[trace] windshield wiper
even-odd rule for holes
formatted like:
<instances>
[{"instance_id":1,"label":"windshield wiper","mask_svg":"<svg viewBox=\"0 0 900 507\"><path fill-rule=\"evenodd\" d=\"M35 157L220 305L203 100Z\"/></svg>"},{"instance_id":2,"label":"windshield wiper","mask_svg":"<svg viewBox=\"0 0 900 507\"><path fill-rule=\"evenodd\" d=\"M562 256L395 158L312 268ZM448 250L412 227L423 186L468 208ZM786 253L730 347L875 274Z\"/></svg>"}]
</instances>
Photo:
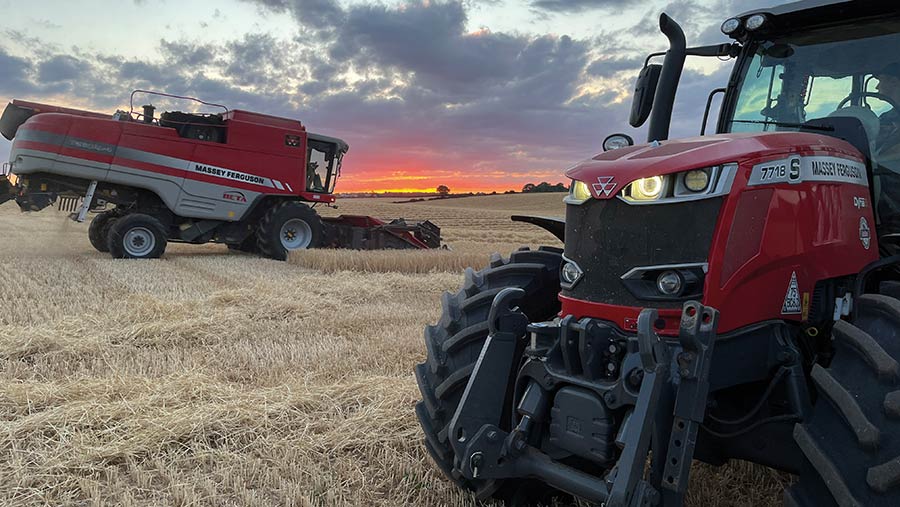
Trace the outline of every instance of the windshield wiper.
<instances>
[{"instance_id":1,"label":"windshield wiper","mask_svg":"<svg viewBox=\"0 0 900 507\"><path fill-rule=\"evenodd\" d=\"M806 123L783 122L766 120L731 120L732 123L741 123L756 124L773 125L777 127L782 127L803 129L834 132L834 127L828 126L814 125Z\"/></svg>"}]
</instances>

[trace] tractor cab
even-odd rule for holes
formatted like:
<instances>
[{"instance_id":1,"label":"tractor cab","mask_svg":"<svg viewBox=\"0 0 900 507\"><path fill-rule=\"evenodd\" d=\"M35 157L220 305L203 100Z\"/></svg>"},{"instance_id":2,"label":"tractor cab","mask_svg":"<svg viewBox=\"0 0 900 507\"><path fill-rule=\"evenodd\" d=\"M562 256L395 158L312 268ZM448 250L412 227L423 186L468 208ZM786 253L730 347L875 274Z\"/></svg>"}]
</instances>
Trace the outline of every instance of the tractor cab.
<instances>
[{"instance_id":1,"label":"tractor cab","mask_svg":"<svg viewBox=\"0 0 900 507\"><path fill-rule=\"evenodd\" d=\"M737 79L724 106L718 131L725 132L817 131L844 139L854 145L867 160L877 223L887 231L900 232L900 55L883 49L900 47L900 17L879 16L850 24L786 30L774 26L768 34L765 21L756 29L759 33L730 34L744 41L735 75ZM737 21L729 20L727 29L738 25ZM769 19L763 14L755 14L755 19Z\"/></svg>"},{"instance_id":2,"label":"tractor cab","mask_svg":"<svg viewBox=\"0 0 900 507\"><path fill-rule=\"evenodd\" d=\"M716 94L724 94L715 133L810 132L839 138L851 144L865 159L871 199L878 228L885 237L900 232L900 55L883 49L900 47L900 16L894 6L879 2L842 2L826 1L794 3L768 9L751 11L727 20L721 26L722 32L734 40L731 44L686 48L679 28L665 17L660 26L673 42L663 65L652 64L650 56L638 80L631 120L632 126L640 126L650 117L648 141L662 141L667 138L671 107L659 105L673 100L685 55L737 57L728 86L711 91L700 133L705 132L710 107Z\"/></svg>"}]
</instances>

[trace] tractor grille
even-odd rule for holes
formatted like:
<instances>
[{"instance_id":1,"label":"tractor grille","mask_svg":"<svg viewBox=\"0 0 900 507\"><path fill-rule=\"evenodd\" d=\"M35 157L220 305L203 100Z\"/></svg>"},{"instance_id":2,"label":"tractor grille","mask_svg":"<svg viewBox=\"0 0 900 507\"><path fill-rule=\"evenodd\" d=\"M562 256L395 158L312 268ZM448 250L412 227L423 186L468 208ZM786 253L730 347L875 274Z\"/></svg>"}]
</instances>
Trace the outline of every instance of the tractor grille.
<instances>
[{"instance_id":1,"label":"tractor grille","mask_svg":"<svg viewBox=\"0 0 900 507\"><path fill-rule=\"evenodd\" d=\"M572 289L561 292L565 296L593 302L636 307L681 308L682 302L650 301L639 300L629 292L620 277L634 267L674 264L697 263L707 262L711 242L722 201L720 197L709 199L668 204L646 205L630 205L617 198L606 200L591 199L582 205L567 205L565 244L565 255L580 266L585 274Z\"/></svg>"}]
</instances>

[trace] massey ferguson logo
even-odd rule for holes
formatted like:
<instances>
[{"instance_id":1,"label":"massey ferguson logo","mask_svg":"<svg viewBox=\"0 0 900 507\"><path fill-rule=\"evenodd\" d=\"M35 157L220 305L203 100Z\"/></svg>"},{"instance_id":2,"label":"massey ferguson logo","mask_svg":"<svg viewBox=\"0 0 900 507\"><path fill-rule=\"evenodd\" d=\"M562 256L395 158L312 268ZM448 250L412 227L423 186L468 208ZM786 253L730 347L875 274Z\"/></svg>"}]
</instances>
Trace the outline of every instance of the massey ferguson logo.
<instances>
[{"instance_id":1,"label":"massey ferguson logo","mask_svg":"<svg viewBox=\"0 0 900 507\"><path fill-rule=\"evenodd\" d=\"M615 189L617 185L614 181L614 177L610 176L602 176L597 178L598 182L592 185L593 189L595 193L598 197L603 196L610 196Z\"/></svg>"},{"instance_id":2,"label":"massey ferguson logo","mask_svg":"<svg viewBox=\"0 0 900 507\"><path fill-rule=\"evenodd\" d=\"M871 235L869 226L865 217L861 217L859 223L859 238L864 248L864 249L868 250L870 247L871 239Z\"/></svg>"},{"instance_id":3,"label":"massey ferguson logo","mask_svg":"<svg viewBox=\"0 0 900 507\"><path fill-rule=\"evenodd\" d=\"M223 194L223 199L224 199L236 202L244 203L248 202L244 194L240 192L234 191L230 191L232 192L227 192Z\"/></svg>"}]
</instances>

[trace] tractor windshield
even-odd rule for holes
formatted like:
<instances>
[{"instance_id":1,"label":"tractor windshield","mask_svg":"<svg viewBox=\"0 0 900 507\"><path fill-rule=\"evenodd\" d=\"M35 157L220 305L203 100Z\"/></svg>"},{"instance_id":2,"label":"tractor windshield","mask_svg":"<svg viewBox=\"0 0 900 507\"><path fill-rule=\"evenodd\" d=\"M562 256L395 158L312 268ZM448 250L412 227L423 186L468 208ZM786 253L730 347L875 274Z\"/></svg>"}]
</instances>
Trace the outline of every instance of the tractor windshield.
<instances>
[{"instance_id":1,"label":"tractor windshield","mask_svg":"<svg viewBox=\"0 0 900 507\"><path fill-rule=\"evenodd\" d=\"M878 212L881 223L893 223L892 229L900 230L900 53L889 48L900 48L900 23L896 20L880 20L866 23L851 24L803 33L795 33L748 47L753 57L744 59L739 90L730 115L724 123L725 131L738 132L798 130L803 122L828 117L847 116L859 119L865 129L873 164Z\"/></svg>"},{"instance_id":2,"label":"tractor windshield","mask_svg":"<svg viewBox=\"0 0 900 507\"><path fill-rule=\"evenodd\" d=\"M837 115L858 117L863 123L872 140L878 138L886 113L889 120L896 113L889 113L900 100L900 90L881 82L900 78L900 53L884 50L900 46L900 22L892 20L836 27L804 33L795 33L758 44L751 48L754 56L746 60L732 117L725 122L725 129L730 132L796 130L799 124L814 119Z\"/></svg>"}]
</instances>

